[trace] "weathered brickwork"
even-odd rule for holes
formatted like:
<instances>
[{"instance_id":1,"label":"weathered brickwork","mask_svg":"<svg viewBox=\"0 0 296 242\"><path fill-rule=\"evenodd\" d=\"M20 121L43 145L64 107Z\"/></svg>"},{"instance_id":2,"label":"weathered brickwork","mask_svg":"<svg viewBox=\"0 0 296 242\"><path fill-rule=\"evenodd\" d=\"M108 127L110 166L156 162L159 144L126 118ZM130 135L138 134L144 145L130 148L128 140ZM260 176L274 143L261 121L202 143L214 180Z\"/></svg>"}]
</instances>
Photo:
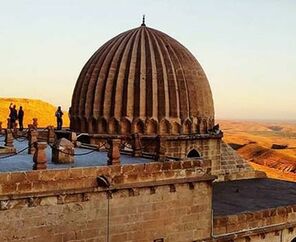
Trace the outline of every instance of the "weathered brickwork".
<instances>
[{"instance_id":1,"label":"weathered brickwork","mask_svg":"<svg viewBox=\"0 0 296 242\"><path fill-rule=\"evenodd\" d=\"M238 180L242 179L261 178L266 177L265 173L256 171L248 164L248 162L238 155L236 151L231 148L228 144L221 140L220 154L221 154L218 169L212 171L212 174L217 176L218 177L217 181Z\"/></svg>"},{"instance_id":2,"label":"weathered brickwork","mask_svg":"<svg viewBox=\"0 0 296 242\"><path fill-rule=\"evenodd\" d=\"M202 159L204 164L207 164L207 168L210 169L212 174L218 177L216 181L238 180L240 179L261 178L266 176L263 172L257 172L228 145L222 140L222 134L216 135L205 134L203 135L173 136L152 136L142 135L140 136L142 149L143 153L149 154L154 156L155 160L162 161L169 159L198 159L198 158ZM92 144L101 145L104 143L104 139L106 139L106 135L100 135L90 135L90 140ZM131 148L132 146L132 141L126 136L121 143L128 143ZM190 157L191 151L195 151L199 155L196 157ZM115 137L120 139L120 136Z\"/></svg>"},{"instance_id":3,"label":"weathered brickwork","mask_svg":"<svg viewBox=\"0 0 296 242\"><path fill-rule=\"evenodd\" d=\"M251 231L247 230L239 234L232 234L218 237L210 239L198 240L195 242L294 242L296 238L296 229L295 224L291 225L282 225L274 226L266 228L259 228L256 230Z\"/></svg>"},{"instance_id":4,"label":"weathered brickwork","mask_svg":"<svg viewBox=\"0 0 296 242\"><path fill-rule=\"evenodd\" d=\"M210 241L233 241L237 242L254 241L287 242L291 242L296 236L296 205L292 205L290 206L274 208L253 212L249 212L226 216L219 216L214 218L213 225L213 231L215 239Z\"/></svg>"},{"instance_id":5,"label":"weathered brickwork","mask_svg":"<svg viewBox=\"0 0 296 242\"><path fill-rule=\"evenodd\" d=\"M274 208L252 212L243 213L227 216L219 216L214 218L214 234L219 234L235 232L241 230L241 228L248 229L256 228L276 224L287 222L292 222L296 221L296 205L291 206Z\"/></svg>"},{"instance_id":6,"label":"weathered brickwork","mask_svg":"<svg viewBox=\"0 0 296 242\"><path fill-rule=\"evenodd\" d=\"M187 161L153 162L144 164L133 164L121 166L107 166L95 167L54 170L31 171L25 172L0 173L0 194L3 195L17 194L37 192L62 191L66 189L76 189L95 188L97 187L96 178L98 176L104 175L110 178L113 184L129 183L162 180L177 178L184 178L188 177L201 176L206 173L206 172L201 161L193 161L189 160Z\"/></svg>"},{"instance_id":7,"label":"weathered brickwork","mask_svg":"<svg viewBox=\"0 0 296 242\"><path fill-rule=\"evenodd\" d=\"M211 233L211 218L212 208L211 195L212 191L211 182L213 178L203 173L192 177L190 172L186 174L194 165L190 168L184 169L184 173L180 170L185 164L188 168L190 164L180 163L170 163L162 164L156 163L144 166L142 172L148 172L154 174L143 179L144 175L138 177L134 175L141 172L141 165L115 167L103 167L99 168L62 170L53 172L47 171L37 171L25 173L15 173L1 174L1 184L16 184L17 190L13 185L11 191L6 190L8 186L2 186L1 196L0 217L1 222L0 231L0 241L84 241L106 241L108 232L110 241L152 241L163 238L167 241L192 241L204 238L209 238ZM89 189L96 184L96 176L101 174L104 169L104 175L114 175L111 193L101 188ZM135 176L132 180L126 182L116 180L117 174ZM172 174L165 178L168 171L174 171L176 179L171 179ZM89 183L81 179L85 174L94 183ZM72 185L67 186L63 181L67 181ZM30 186L26 187L29 181L34 183ZM193 180L189 183L188 177ZM71 179L77 180L76 184Z\"/></svg>"}]
</instances>

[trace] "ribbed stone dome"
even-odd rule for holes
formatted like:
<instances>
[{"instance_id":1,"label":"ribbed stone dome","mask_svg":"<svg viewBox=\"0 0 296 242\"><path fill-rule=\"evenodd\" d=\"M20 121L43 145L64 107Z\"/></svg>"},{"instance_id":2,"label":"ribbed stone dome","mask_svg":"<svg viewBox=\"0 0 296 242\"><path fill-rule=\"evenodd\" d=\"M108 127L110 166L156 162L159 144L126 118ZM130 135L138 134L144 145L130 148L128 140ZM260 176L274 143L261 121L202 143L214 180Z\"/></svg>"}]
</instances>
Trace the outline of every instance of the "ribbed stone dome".
<instances>
[{"instance_id":1,"label":"ribbed stone dome","mask_svg":"<svg viewBox=\"0 0 296 242\"><path fill-rule=\"evenodd\" d=\"M79 132L119 134L141 133L150 134L177 134L204 133L214 125L214 110L211 90L206 76L201 66L192 54L181 44L169 36L157 30L147 27L143 25L120 34L107 42L93 54L83 68L79 76L74 90L70 112L71 128Z\"/></svg>"}]
</instances>

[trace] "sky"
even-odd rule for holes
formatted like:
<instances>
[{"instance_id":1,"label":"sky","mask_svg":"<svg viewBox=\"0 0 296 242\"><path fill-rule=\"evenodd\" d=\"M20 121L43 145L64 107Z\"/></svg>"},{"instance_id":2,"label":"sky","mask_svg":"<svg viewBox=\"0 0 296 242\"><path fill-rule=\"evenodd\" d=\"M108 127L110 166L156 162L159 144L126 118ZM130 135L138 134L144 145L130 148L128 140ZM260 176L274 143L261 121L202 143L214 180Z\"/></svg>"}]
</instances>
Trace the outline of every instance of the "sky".
<instances>
[{"instance_id":1,"label":"sky","mask_svg":"<svg viewBox=\"0 0 296 242\"><path fill-rule=\"evenodd\" d=\"M69 108L75 83L82 68L91 55L103 44L111 38L122 32L140 26L142 19L142 14L146 14L146 25L164 32L176 39L189 49L198 60L207 74L213 93L216 117L222 119L263 119L296 120L296 0L290 0L187 0L182 1L174 0L116 0L111 1L87 0L0 0L0 97L17 97L41 99L56 105L61 105L65 109Z\"/></svg>"}]
</instances>

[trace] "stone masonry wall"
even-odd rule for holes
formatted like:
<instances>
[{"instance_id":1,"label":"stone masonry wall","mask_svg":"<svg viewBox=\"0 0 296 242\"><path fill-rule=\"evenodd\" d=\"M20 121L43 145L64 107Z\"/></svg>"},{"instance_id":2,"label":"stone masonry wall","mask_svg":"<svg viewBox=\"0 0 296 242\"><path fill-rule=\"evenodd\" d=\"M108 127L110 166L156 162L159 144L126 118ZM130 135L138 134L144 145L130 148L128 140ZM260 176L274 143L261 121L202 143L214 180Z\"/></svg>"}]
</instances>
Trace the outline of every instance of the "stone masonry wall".
<instances>
[{"instance_id":1,"label":"stone masonry wall","mask_svg":"<svg viewBox=\"0 0 296 242\"><path fill-rule=\"evenodd\" d=\"M214 234L216 235L228 233L232 233L238 231L242 229L249 229L267 226L270 225L278 224L286 222L296 222L296 205L291 206L274 208L253 212L249 212L232 215L226 216L218 216L214 218Z\"/></svg>"},{"instance_id":2,"label":"stone masonry wall","mask_svg":"<svg viewBox=\"0 0 296 242\"><path fill-rule=\"evenodd\" d=\"M141 136L142 152L154 155L156 159L160 157L170 159L178 158L183 160L187 159L190 151L195 150L199 153L201 159L203 160L204 166L211 170L211 174L217 176L217 181L221 181L245 179L258 178L266 177L265 173L256 171L241 157L227 144L222 139L222 135L209 135L167 136L163 136L159 137L155 136L145 136ZM93 135L91 141L94 144L104 143L103 135ZM131 146L132 142L127 140L127 143ZM199 159L195 157L194 159Z\"/></svg>"},{"instance_id":3,"label":"stone masonry wall","mask_svg":"<svg viewBox=\"0 0 296 242\"><path fill-rule=\"evenodd\" d=\"M111 242L124 241L150 242L162 238L166 241L186 241L191 242L198 239L209 238L211 233L211 210L212 190L211 183L212 177L205 173L200 163L189 161L184 162L175 162L155 163L119 166L84 168L7 173L0 174L0 241L58 241L62 242L69 241L77 242L96 241L106 241L107 233ZM97 187L96 177L102 175L107 176L111 183L111 191Z\"/></svg>"},{"instance_id":4,"label":"stone masonry wall","mask_svg":"<svg viewBox=\"0 0 296 242\"><path fill-rule=\"evenodd\" d=\"M220 158L221 154L220 147L221 138L199 138L195 139L179 138L178 137L175 139L166 139L162 141L162 145L165 149L165 155L169 157L179 157L185 159L190 151L194 149L198 152L204 161L207 162L207 165L212 171L216 171L220 170Z\"/></svg>"},{"instance_id":5,"label":"stone masonry wall","mask_svg":"<svg viewBox=\"0 0 296 242\"><path fill-rule=\"evenodd\" d=\"M268 228L263 228L256 231L250 231L246 230L240 234L235 234L227 235L210 239L208 240L199 240L195 242L294 242L296 238L296 226L287 224L288 225L281 226L281 225Z\"/></svg>"},{"instance_id":6,"label":"stone masonry wall","mask_svg":"<svg viewBox=\"0 0 296 242\"><path fill-rule=\"evenodd\" d=\"M223 141L221 141L221 150L220 169L212 171L212 174L217 176L218 177L217 181L238 180L242 179L259 178L266 177L265 173L257 171L254 170L248 163L248 162L238 155L236 151L229 146L228 144Z\"/></svg>"}]
</instances>

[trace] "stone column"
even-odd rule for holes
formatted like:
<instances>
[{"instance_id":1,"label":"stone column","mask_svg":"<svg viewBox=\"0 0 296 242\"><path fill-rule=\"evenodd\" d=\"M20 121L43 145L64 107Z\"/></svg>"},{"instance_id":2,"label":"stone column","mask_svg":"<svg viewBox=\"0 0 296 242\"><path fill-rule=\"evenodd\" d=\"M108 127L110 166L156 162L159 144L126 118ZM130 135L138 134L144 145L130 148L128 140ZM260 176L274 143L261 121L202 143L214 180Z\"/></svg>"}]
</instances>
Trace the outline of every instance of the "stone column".
<instances>
[{"instance_id":1,"label":"stone column","mask_svg":"<svg viewBox=\"0 0 296 242\"><path fill-rule=\"evenodd\" d=\"M77 146L77 134L75 132L71 132L70 135L70 140L73 144L76 148Z\"/></svg>"},{"instance_id":2,"label":"stone column","mask_svg":"<svg viewBox=\"0 0 296 242\"><path fill-rule=\"evenodd\" d=\"M120 148L121 140L119 139L108 139L108 143L110 147L108 151L108 160L107 165L120 165Z\"/></svg>"},{"instance_id":3,"label":"stone column","mask_svg":"<svg viewBox=\"0 0 296 242\"><path fill-rule=\"evenodd\" d=\"M35 150L34 143L36 143L38 140L38 131L33 129L29 129L28 134L28 144L29 148L28 150L28 154L34 154Z\"/></svg>"},{"instance_id":4,"label":"stone column","mask_svg":"<svg viewBox=\"0 0 296 242\"><path fill-rule=\"evenodd\" d=\"M33 124L32 124L35 130L36 128L37 130L38 124L38 119L37 118L33 118Z\"/></svg>"},{"instance_id":5,"label":"stone column","mask_svg":"<svg viewBox=\"0 0 296 242\"><path fill-rule=\"evenodd\" d=\"M136 157L141 157L142 155L142 147L140 137L141 136L137 133L136 133L132 135L133 141L133 156Z\"/></svg>"},{"instance_id":6,"label":"stone column","mask_svg":"<svg viewBox=\"0 0 296 242\"><path fill-rule=\"evenodd\" d=\"M159 161L165 161L166 157L166 139L164 137L160 136L158 136L157 139L156 155L156 159Z\"/></svg>"},{"instance_id":7,"label":"stone column","mask_svg":"<svg viewBox=\"0 0 296 242\"><path fill-rule=\"evenodd\" d=\"M14 123L13 128L12 126L13 130L13 133L16 138L18 134L17 126L17 123Z\"/></svg>"},{"instance_id":8,"label":"stone column","mask_svg":"<svg viewBox=\"0 0 296 242\"><path fill-rule=\"evenodd\" d=\"M47 141L49 144L53 144L55 142L55 138L56 134L55 136L54 126L48 126L47 129L48 130Z\"/></svg>"},{"instance_id":9,"label":"stone column","mask_svg":"<svg viewBox=\"0 0 296 242\"><path fill-rule=\"evenodd\" d=\"M12 128L10 126L10 118L8 118L7 121L7 129L8 129Z\"/></svg>"},{"instance_id":10,"label":"stone column","mask_svg":"<svg viewBox=\"0 0 296 242\"><path fill-rule=\"evenodd\" d=\"M34 145L35 150L33 158L34 165L33 166L33 170L47 169L47 160L46 153L47 143L45 142L35 142Z\"/></svg>"},{"instance_id":11,"label":"stone column","mask_svg":"<svg viewBox=\"0 0 296 242\"><path fill-rule=\"evenodd\" d=\"M13 134L11 129L6 129L5 134L5 146L9 147L13 147L14 146L13 143Z\"/></svg>"}]
</instances>

